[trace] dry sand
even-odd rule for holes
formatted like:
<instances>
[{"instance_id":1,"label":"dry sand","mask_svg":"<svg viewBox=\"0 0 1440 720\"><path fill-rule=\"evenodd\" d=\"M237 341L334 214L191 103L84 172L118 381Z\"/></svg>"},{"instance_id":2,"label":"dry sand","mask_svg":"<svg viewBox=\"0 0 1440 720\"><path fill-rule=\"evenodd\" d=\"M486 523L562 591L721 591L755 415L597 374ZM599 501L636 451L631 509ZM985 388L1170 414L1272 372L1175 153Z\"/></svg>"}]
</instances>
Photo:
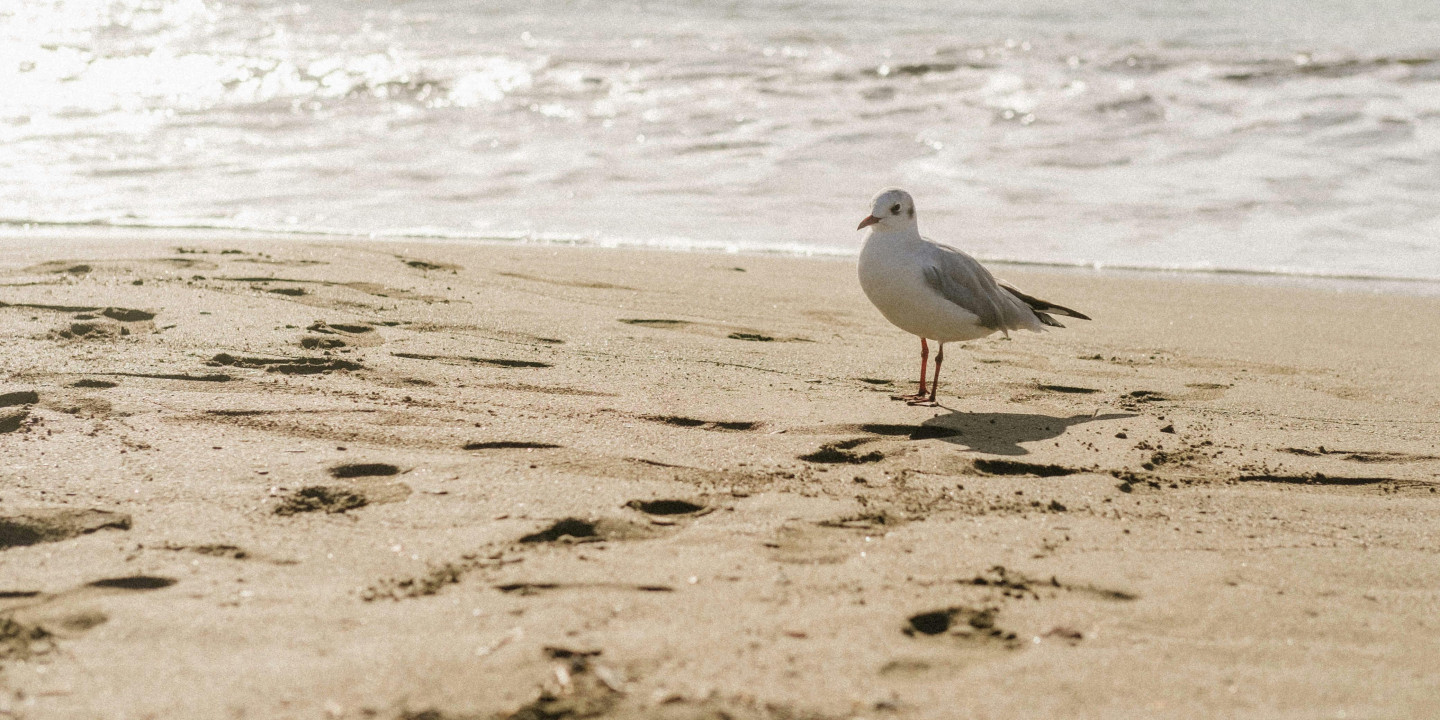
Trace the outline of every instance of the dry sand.
<instances>
[{"instance_id":1,"label":"dry sand","mask_svg":"<svg viewBox=\"0 0 1440 720\"><path fill-rule=\"evenodd\" d=\"M1022 287L1096 317L1057 332L949 346L939 408L909 407L889 395L912 390L918 346L865 302L848 261L588 249L224 239L156 241L23 235L6 240L0 261L0 718L792 718L1437 717L1440 703L1440 300L1156 277L1003 270Z\"/></svg>"}]
</instances>

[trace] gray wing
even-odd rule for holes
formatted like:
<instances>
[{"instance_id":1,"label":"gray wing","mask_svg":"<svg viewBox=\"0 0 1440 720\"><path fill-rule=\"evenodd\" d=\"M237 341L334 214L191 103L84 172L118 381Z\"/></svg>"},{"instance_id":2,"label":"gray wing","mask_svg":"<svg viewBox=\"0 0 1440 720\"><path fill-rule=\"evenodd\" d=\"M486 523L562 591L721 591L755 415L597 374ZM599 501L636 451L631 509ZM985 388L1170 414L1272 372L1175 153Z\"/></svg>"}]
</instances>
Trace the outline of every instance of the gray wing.
<instances>
[{"instance_id":1,"label":"gray wing","mask_svg":"<svg viewBox=\"0 0 1440 720\"><path fill-rule=\"evenodd\" d=\"M949 301L976 315L983 327L994 330L1038 329L1039 318L1024 301L1001 287L991 273L973 257L954 248L931 242L933 248L932 263L923 270L927 283Z\"/></svg>"}]
</instances>

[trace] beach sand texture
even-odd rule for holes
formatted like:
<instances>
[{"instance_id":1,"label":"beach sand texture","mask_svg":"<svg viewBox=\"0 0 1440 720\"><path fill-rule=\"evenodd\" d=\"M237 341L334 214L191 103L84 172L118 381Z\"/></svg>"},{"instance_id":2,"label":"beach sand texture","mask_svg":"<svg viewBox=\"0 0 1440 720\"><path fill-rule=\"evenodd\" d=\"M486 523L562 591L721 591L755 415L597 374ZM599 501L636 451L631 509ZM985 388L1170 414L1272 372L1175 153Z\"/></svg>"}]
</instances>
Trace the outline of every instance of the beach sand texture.
<instances>
[{"instance_id":1,"label":"beach sand texture","mask_svg":"<svg viewBox=\"0 0 1440 720\"><path fill-rule=\"evenodd\" d=\"M570 248L202 238L177 232L173 240L62 236L9 241L0 258L0 717L492 718L1417 717L1440 715L1440 335L1440 300L1139 275L999 271L1021 287L1095 317L1055 332L949 345L938 408L909 407L889 395L914 391L918 343L880 318L858 289L853 261Z\"/></svg>"}]
</instances>

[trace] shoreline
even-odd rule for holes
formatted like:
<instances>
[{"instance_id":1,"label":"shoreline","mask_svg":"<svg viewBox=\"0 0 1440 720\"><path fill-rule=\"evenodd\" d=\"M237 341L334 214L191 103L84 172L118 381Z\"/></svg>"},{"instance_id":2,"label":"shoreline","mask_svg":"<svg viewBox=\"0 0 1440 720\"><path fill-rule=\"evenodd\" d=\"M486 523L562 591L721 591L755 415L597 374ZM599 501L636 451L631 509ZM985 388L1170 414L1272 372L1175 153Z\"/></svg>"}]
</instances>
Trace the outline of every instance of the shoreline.
<instances>
[{"instance_id":1,"label":"shoreline","mask_svg":"<svg viewBox=\"0 0 1440 720\"><path fill-rule=\"evenodd\" d=\"M1003 268L1018 287L1092 315L1059 331L950 345L936 409L891 401L914 382L915 339L888 325L861 295L850 260L570 247L214 238L179 232L162 240L70 236L46 243L0 243L0 563L0 712L36 718L88 716L414 718L569 716L656 718L1216 717L1423 716L1436 710L1440 537L1432 531L1440 493L1440 339L1440 298Z\"/></svg>"},{"instance_id":2,"label":"shoreline","mask_svg":"<svg viewBox=\"0 0 1440 720\"><path fill-rule=\"evenodd\" d=\"M198 238L201 242L238 241L317 243L362 243L553 248L565 247L764 257L852 260L857 257L861 239L858 233L854 249L795 243L772 247L736 245L719 242L685 241L605 240L576 236L537 237L518 233L492 235L411 231L364 234L343 230L318 229L310 231L279 228L230 228L220 225L130 225L101 222L32 222L0 220L0 240L42 237L59 241L89 234L108 234L126 241L157 242ZM1125 276L1191 278L1267 286L1435 297L1440 296L1440 278L1353 274L1338 272L1236 268L1154 267L1138 265L1008 259L976 257L989 267L1048 272Z\"/></svg>"}]
</instances>

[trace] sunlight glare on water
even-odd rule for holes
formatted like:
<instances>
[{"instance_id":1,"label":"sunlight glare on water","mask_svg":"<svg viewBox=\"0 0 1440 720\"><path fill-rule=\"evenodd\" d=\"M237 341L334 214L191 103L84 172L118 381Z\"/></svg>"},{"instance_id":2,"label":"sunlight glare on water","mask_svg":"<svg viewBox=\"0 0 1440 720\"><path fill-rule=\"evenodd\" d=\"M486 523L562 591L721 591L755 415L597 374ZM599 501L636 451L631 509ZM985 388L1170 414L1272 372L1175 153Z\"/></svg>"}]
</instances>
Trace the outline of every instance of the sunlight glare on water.
<instances>
[{"instance_id":1,"label":"sunlight glare on water","mask_svg":"<svg viewBox=\"0 0 1440 720\"><path fill-rule=\"evenodd\" d=\"M559 239L597 243L854 253L856 215L882 185L901 184L917 194L925 232L987 258L1114 266L1440 278L1440 9L1402 0L1363 4L1170 0L1128 8L1111 4L886 2L618 3L549 0L512 6L444 0L311 0L21 0L0 6L0 217L7 222L282 228L297 231Z\"/></svg>"}]
</instances>

